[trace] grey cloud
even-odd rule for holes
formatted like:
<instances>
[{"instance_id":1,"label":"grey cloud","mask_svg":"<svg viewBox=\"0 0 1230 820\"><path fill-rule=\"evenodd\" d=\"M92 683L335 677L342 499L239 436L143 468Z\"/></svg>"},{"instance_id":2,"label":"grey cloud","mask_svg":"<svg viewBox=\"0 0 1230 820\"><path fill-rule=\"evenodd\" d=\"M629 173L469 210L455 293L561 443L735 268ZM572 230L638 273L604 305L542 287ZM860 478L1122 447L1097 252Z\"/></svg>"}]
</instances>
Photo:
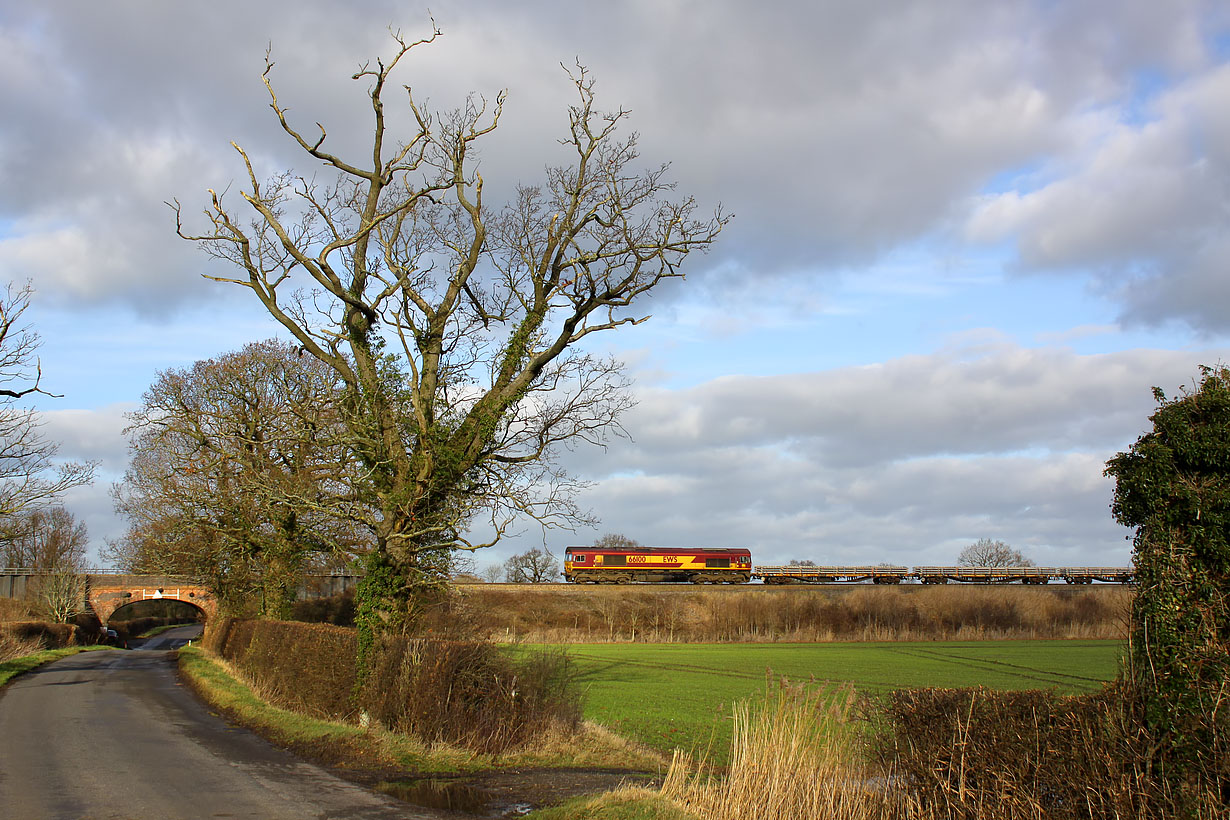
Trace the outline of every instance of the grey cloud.
<instances>
[{"instance_id":1,"label":"grey cloud","mask_svg":"<svg viewBox=\"0 0 1230 820\"><path fill-rule=\"evenodd\" d=\"M531 181L552 155L568 91L556 62L580 58L592 67L606 102L631 107L647 161L672 160L681 186L711 204L721 199L740 216L720 247L711 269L760 274L851 263L944 225L991 176L1060 150L1073 135L1068 120L1089 106L1120 95L1139 65L1193 72L1208 60L1198 33L1211 14L1201 3L1161 12L1154 4L1077 4L1057 10L1048 4L914 3L883 9L847 4L772 3L753 12L736 2L651 4L632 2L585 8L545 2L512 5L477 1L454 4L438 17L446 36L407 73L417 92L448 108L467 91L511 90L504 133L483 154L492 180ZM192 275L203 263L189 245L155 238L172 232L162 200L178 195L190 209L202 202L205 186L223 187L240 172L227 143L238 138L270 170L301 164L268 113L258 75L266 43L273 44L278 86L305 128L319 118L340 150L359 150L367 117L350 74L360 60L388 51L384 24L401 25L412 35L426 30L426 18L391 2L366 3L360 15L320 2L246 4L224 2L200 6L176 4L76 5L70 15L28 5L12 12L1 33L22 69L0 92L11 124L0 132L6 186L0 196L0 217L17 220L18 248L0 252L0 271L12 276L23 267L83 303L105 299L171 305L207 294ZM90 285L60 273L35 251L57 245L66 229L76 244L105 256ZM174 153L153 169L143 162L153 145ZM135 146L132 156L116 150L126 140Z\"/></svg>"},{"instance_id":2,"label":"grey cloud","mask_svg":"<svg viewBox=\"0 0 1230 820\"><path fill-rule=\"evenodd\" d=\"M1171 392L1197 375L1196 364L1225 358L1226 351L1176 352L1139 351L1084 356L1060 349L1030 350L1003 345L904 358L876 366L781 378L726 377L688 390L643 389L641 406L626 422L635 440L570 455L568 468L596 484L584 499L604 521L597 532L618 531L647 543L748 544L764 562L802 558L847 563L887 560L906 564L952 561L963 546L980 537L1002 538L1044 561L1058 563L1126 562L1131 549L1108 511L1112 483L1101 475L1106 458L1129 445L1147 428L1155 383ZM554 544L577 543L580 536L552 536Z\"/></svg>"},{"instance_id":3,"label":"grey cloud","mask_svg":"<svg viewBox=\"0 0 1230 820\"><path fill-rule=\"evenodd\" d=\"M796 453L841 465L871 465L890 460L937 454L973 455L1041 448L1056 453L1073 448L1116 444L1141 425L1150 401L1148 378L1166 377L1163 382L1190 381L1200 354L1148 351L1082 356L1060 349L1029 350L1006 345L989 351L950 350L927 356L905 357L878 365L787 376L722 378L687 391L647 391L628 426L649 452L669 453L696 446L788 446ZM1222 353L1202 354L1214 362Z\"/></svg>"}]
</instances>

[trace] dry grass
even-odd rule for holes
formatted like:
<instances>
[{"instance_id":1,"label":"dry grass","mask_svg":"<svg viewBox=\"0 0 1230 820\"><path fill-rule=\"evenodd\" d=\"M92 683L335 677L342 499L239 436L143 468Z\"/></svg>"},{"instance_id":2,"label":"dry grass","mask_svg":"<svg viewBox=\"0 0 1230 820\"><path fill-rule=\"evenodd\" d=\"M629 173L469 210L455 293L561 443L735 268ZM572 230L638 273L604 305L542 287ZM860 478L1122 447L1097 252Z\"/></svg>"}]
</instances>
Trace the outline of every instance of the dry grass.
<instances>
[{"instance_id":1,"label":"dry grass","mask_svg":"<svg viewBox=\"0 0 1230 820\"><path fill-rule=\"evenodd\" d=\"M725 775L707 776L686 756L677 752L662 788L662 794L703 820L798 820L802 818L888 818L891 801L857 762L857 734L851 722L856 710L853 688L818 689L784 683L758 707L741 704L735 710L731 760Z\"/></svg>"},{"instance_id":2,"label":"dry grass","mask_svg":"<svg viewBox=\"0 0 1230 820\"><path fill-rule=\"evenodd\" d=\"M36 617L36 613L28 601L23 599L5 598L0 598L0 623L16 621L27 621Z\"/></svg>"},{"instance_id":3,"label":"dry grass","mask_svg":"<svg viewBox=\"0 0 1230 820\"><path fill-rule=\"evenodd\" d=\"M483 615L495 638L540 643L601 642L791 642L1013 639L1123 639L1126 633L1133 590L1125 587L976 587L942 586L776 588L760 586L735 588L655 587L558 587L540 590L493 585L464 586L462 594Z\"/></svg>"},{"instance_id":4,"label":"dry grass","mask_svg":"<svg viewBox=\"0 0 1230 820\"><path fill-rule=\"evenodd\" d=\"M0 630L0 663L39 652L44 648L43 643L39 638L21 637L6 630Z\"/></svg>"},{"instance_id":5,"label":"dry grass","mask_svg":"<svg viewBox=\"0 0 1230 820\"><path fill-rule=\"evenodd\" d=\"M984 690L929 689L895 692L880 706L884 729L874 744L880 764L895 773L915 803L912 817L958 820L1086 820L1106 818L1121 820L1162 820L1166 818L1213 818L1226 816L1218 790L1227 761L1212 760L1208 771L1187 770L1179 787L1159 775L1164 759L1145 724L1143 704L1134 688L1119 681L1092 695L1065 697L1046 691L997 692Z\"/></svg>"},{"instance_id":6,"label":"dry grass","mask_svg":"<svg viewBox=\"0 0 1230 820\"><path fill-rule=\"evenodd\" d=\"M560 806L538 810L529 815L535 820L695 820L695 816L686 812L676 804L655 791L637 786L624 786L597 796L578 798Z\"/></svg>"},{"instance_id":7,"label":"dry grass","mask_svg":"<svg viewBox=\"0 0 1230 820\"><path fill-rule=\"evenodd\" d=\"M557 725L547 729L518 749L510 750L500 755L501 764L513 767L540 765L545 760L558 767L620 769L644 771L663 771L671 762L659 752L615 733L601 725L590 721L584 721L574 729Z\"/></svg>"}]
</instances>

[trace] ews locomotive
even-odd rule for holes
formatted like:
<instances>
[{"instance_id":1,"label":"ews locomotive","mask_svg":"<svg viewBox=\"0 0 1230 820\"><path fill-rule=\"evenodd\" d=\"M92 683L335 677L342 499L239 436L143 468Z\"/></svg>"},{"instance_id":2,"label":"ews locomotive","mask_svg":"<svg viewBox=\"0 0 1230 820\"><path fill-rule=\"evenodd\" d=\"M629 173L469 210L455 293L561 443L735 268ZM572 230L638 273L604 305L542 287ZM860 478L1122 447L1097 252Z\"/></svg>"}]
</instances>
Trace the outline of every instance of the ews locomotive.
<instances>
[{"instance_id":1,"label":"ews locomotive","mask_svg":"<svg viewBox=\"0 0 1230 820\"><path fill-rule=\"evenodd\" d=\"M608 548L573 546L566 549L563 575L566 581L576 583L687 582L700 584L715 583L748 583L751 579L752 567L750 550L743 548L624 547Z\"/></svg>"}]
</instances>

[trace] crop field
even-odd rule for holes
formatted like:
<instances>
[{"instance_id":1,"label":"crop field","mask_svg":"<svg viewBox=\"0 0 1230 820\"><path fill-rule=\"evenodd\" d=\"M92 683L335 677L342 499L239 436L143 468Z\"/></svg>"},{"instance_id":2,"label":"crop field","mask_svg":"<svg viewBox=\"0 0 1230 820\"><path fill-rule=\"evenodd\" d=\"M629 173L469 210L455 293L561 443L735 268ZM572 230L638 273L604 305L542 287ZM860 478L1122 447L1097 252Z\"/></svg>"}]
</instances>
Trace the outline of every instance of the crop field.
<instances>
[{"instance_id":1,"label":"crop field","mask_svg":"<svg viewBox=\"0 0 1230 820\"><path fill-rule=\"evenodd\" d=\"M731 708L735 702L760 696L779 679L852 684L857 692L872 695L903 687L983 687L998 689L1046 688L1069 694L1092 692L1116 675L1125 646L1121 641L1014 641L781 644L575 644L569 647L585 692L585 717L648 745L667 752L678 747L721 762L729 745Z\"/></svg>"}]
</instances>

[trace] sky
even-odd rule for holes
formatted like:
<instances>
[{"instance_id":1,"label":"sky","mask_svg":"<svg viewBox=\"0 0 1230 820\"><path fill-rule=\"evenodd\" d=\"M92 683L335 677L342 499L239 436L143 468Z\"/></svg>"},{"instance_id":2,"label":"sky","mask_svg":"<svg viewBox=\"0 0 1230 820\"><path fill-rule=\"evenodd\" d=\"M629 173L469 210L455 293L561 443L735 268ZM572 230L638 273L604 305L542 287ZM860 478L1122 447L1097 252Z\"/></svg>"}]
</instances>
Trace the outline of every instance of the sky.
<instances>
[{"instance_id":1,"label":"sky","mask_svg":"<svg viewBox=\"0 0 1230 820\"><path fill-rule=\"evenodd\" d=\"M1199 377L1199 365L1230 361L1230 12L1221 2L920 0L916 2L613 0L604 4L462 0L425 8L402 2L66 0L0 6L0 282L31 283L45 389L33 402L64 459L99 461L96 483L68 493L64 504L89 527L93 552L124 532L109 495L127 465L126 418L158 375L278 334L249 292L202 277L232 273L177 236L169 200L199 214L211 189L239 188L245 171L230 141L243 145L261 169L314 173L270 113L260 77L268 48L280 97L303 126L323 122L338 153L363 151L365 84L349 79L361 64L391 53L390 26L414 38L431 33L430 13L444 36L414 54L400 80L439 110L508 90L503 119L481 154L488 195L540 179L559 153L571 91L563 65L585 64L595 77L601 106L629 109L646 168L668 161L679 192L736 214L710 254L689 258L686 278L654 296L651 321L603 340L626 364L638 405L623 419L629 438L564 454L566 466L591 485L580 500L602 520L597 530L543 532L531 522L475 559L480 567L544 543L553 552L615 532L649 545L750 546L757 562L947 564L978 538L1002 539L1042 565L1126 565L1131 534L1111 520L1105 462L1147 430L1154 385L1172 395Z\"/></svg>"}]
</instances>

